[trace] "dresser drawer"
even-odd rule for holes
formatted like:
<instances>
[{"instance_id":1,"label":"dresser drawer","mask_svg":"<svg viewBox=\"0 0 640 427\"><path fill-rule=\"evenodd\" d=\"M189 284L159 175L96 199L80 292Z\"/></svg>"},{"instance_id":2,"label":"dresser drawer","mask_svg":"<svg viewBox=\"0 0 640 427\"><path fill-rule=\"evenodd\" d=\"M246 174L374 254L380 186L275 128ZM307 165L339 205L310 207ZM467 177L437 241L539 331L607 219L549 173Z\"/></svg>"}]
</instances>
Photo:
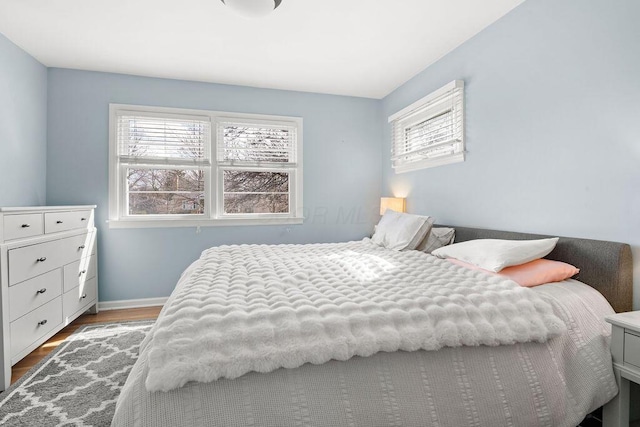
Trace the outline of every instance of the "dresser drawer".
<instances>
[{"instance_id":1,"label":"dresser drawer","mask_svg":"<svg viewBox=\"0 0 640 427\"><path fill-rule=\"evenodd\" d=\"M94 278L86 280L84 284L69 291L63 294L63 307L64 317L67 318L79 311L84 311L94 304L97 297L97 280L94 276Z\"/></svg>"},{"instance_id":2,"label":"dresser drawer","mask_svg":"<svg viewBox=\"0 0 640 427\"><path fill-rule=\"evenodd\" d=\"M63 278L64 288L64 293L82 284L88 279L90 279L96 276L96 271L97 257L94 255L82 259L73 263L65 265Z\"/></svg>"},{"instance_id":3,"label":"dresser drawer","mask_svg":"<svg viewBox=\"0 0 640 427\"><path fill-rule=\"evenodd\" d=\"M45 273L80 259L89 252L92 244L92 234L89 233L34 245L27 246L9 250L9 287L28 279Z\"/></svg>"},{"instance_id":4,"label":"dresser drawer","mask_svg":"<svg viewBox=\"0 0 640 427\"><path fill-rule=\"evenodd\" d=\"M10 323L11 339L11 357L15 357L19 353L54 329L62 323L62 310L61 297L58 297L15 321Z\"/></svg>"},{"instance_id":5,"label":"dresser drawer","mask_svg":"<svg viewBox=\"0 0 640 427\"><path fill-rule=\"evenodd\" d=\"M13 321L48 302L62 294L62 272L60 268L23 282L9 288L9 305L10 321Z\"/></svg>"},{"instance_id":6,"label":"dresser drawer","mask_svg":"<svg viewBox=\"0 0 640 427\"><path fill-rule=\"evenodd\" d=\"M35 214L28 214L6 215L4 217L4 240L11 240L35 236L43 234L44 230L43 225L43 215L37 213Z\"/></svg>"},{"instance_id":7,"label":"dresser drawer","mask_svg":"<svg viewBox=\"0 0 640 427\"><path fill-rule=\"evenodd\" d=\"M85 211L55 212L44 213L45 233L51 233L89 227L92 212L89 210Z\"/></svg>"},{"instance_id":8,"label":"dresser drawer","mask_svg":"<svg viewBox=\"0 0 640 427\"><path fill-rule=\"evenodd\" d=\"M625 333L624 346L624 364L630 364L636 367L640 367L640 336L634 335L629 333Z\"/></svg>"}]
</instances>

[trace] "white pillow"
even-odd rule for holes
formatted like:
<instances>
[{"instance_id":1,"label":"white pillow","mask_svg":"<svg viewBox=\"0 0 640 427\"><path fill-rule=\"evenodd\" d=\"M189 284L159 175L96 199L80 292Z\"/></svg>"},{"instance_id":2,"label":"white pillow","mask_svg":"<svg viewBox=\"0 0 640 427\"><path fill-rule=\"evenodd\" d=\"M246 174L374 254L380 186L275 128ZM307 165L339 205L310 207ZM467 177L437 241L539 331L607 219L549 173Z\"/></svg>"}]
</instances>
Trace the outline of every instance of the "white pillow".
<instances>
[{"instance_id":1,"label":"white pillow","mask_svg":"<svg viewBox=\"0 0 640 427\"><path fill-rule=\"evenodd\" d=\"M374 234L371 239L375 243L386 248L395 250L414 249L424 238L430 230L433 221L430 217L401 213L391 210L387 210L381 219L377 226Z\"/></svg>"},{"instance_id":2,"label":"white pillow","mask_svg":"<svg viewBox=\"0 0 640 427\"><path fill-rule=\"evenodd\" d=\"M432 255L442 258L452 258L469 263L490 271L497 272L501 271L505 267L523 264L543 257L550 253L555 247L559 237L546 239L521 241L511 240L485 239L472 240L443 247L432 252Z\"/></svg>"}]
</instances>

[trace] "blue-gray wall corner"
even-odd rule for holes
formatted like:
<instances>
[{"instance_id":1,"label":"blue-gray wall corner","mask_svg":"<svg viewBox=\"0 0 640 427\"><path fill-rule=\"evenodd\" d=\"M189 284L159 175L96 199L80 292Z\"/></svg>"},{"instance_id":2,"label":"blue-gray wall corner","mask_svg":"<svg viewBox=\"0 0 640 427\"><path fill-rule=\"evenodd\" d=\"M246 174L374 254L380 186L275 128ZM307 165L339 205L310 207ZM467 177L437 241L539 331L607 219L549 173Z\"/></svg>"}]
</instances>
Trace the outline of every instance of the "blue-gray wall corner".
<instances>
[{"instance_id":1,"label":"blue-gray wall corner","mask_svg":"<svg viewBox=\"0 0 640 427\"><path fill-rule=\"evenodd\" d=\"M0 33L0 206L18 206L43 205L46 200L46 185L45 181L47 140L46 128L47 114L47 68Z\"/></svg>"}]
</instances>

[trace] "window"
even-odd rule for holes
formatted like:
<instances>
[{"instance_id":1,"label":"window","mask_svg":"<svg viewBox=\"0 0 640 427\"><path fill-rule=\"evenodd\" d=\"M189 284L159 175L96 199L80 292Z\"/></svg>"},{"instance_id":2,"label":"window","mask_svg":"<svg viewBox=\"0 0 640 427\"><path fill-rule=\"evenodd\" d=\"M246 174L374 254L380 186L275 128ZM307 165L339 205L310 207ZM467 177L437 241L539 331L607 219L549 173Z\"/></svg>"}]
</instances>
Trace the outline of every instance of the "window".
<instances>
[{"instance_id":1,"label":"window","mask_svg":"<svg viewBox=\"0 0 640 427\"><path fill-rule=\"evenodd\" d=\"M111 104L110 109L110 225L116 227L264 224L302 223L302 119L297 118L146 107Z\"/></svg>"},{"instance_id":2,"label":"window","mask_svg":"<svg viewBox=\"0 0 640 427\"><path fill-rule=\"evenodd\" d=\"M295 175L297 166L296 153L297 127L291 123L250 120L236 120L224 118L217 123L218 141L218 157L220 189L219 194L222 216L229 216L251 214L288 215L291 211L291 191L295 184Z\"/></svg>"},{"instance_id":3,"label":"window","mask_svg":"<svg viewBox=\"0 0 640 427\"><path fill-rule=\"evenodd\" d=\"M392 167L399 173L452 163L464 161L464 141L463 137L464 119L464 81L454 81L388 118L392 128Z\"/></svg>"}]
</instances>

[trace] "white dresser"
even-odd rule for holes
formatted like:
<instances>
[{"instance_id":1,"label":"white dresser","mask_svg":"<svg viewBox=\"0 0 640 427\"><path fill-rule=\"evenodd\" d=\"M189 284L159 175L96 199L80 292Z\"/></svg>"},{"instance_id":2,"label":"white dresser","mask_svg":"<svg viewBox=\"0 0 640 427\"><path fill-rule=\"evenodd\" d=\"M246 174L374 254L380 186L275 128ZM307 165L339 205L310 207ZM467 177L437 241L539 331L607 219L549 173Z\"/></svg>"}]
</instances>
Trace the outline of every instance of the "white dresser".
<instances>
[{"instance_id":1,"label":"white dresser","mask_svg":"<svg viewBox=\"0 0 640 427\"><path fill-rule=\"evenodd\" d=\"M12 366L88 309L97 314L97 273L96 230L94 224L94 205L84 206L59 206L8 208L0 208L0 264L2 340L0 351L3 364L0 386L3 391L10 385Z\"/></svg>"}]
</instances>

